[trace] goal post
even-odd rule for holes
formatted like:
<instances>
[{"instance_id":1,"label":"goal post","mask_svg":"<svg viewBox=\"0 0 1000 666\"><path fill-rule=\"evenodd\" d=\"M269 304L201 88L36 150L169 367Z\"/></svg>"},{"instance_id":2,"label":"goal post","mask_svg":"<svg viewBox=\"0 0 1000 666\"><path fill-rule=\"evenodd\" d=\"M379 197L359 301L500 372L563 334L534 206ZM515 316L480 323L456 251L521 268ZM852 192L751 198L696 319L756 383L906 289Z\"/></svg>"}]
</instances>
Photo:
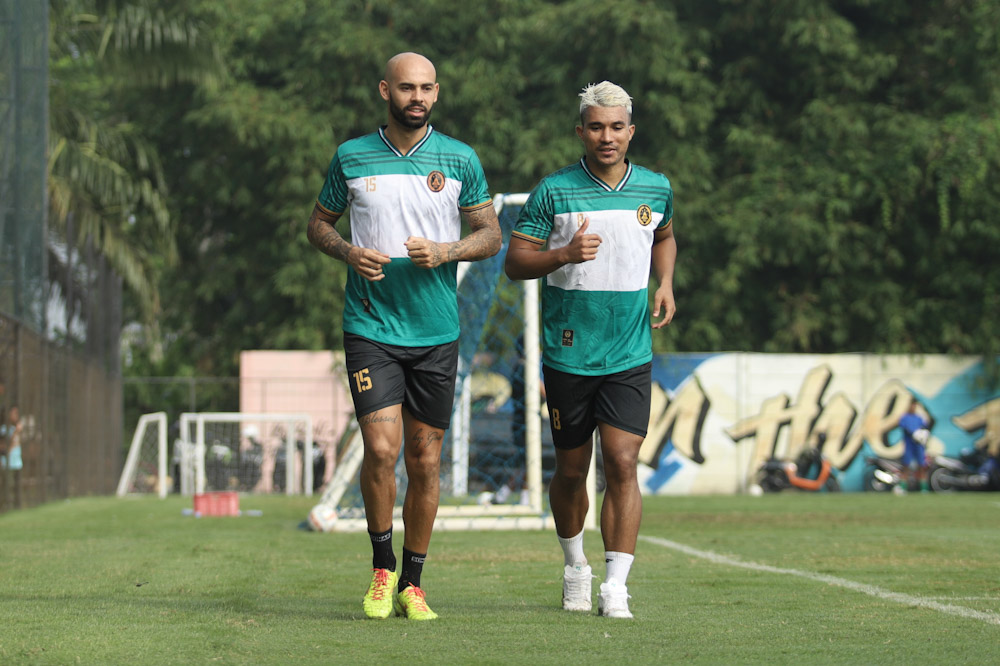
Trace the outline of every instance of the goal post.
<instances>
[{"instance_id":1,"label":"goal post","mask_svg":"<svg viewBox=\"0 0 1000 666\"><path fill-rule=\"evenodd\" d=\"M133 494L155 491L160 498L166 498L171 481L168 468L167 416L164 411L142 415L138 421L115 495L120 497Z\"/></svg>"},{"instance_id":2,"label":"goal post","mask_svg":"<svg viewBox=\"0 0 1000 666\"><path fill-rule=\"evenodd\" d=\"M322 451L314 445L312 416L304 413L204 412L184 412L174 426L179 428L171 449L168 440L168 417L165 411L142 415L137 424L117 488L117 496L155 493L162 499L172 492L189 495L213 491L234 491L251 494L267 494L279 492L288 495L313 495L316 478L321 479L326 461Z\"/></svg>"},{"instance_id":3,"label":"goal post","mask_svg":"<svg viewBox=\"0 0 1000 666\"><path fill-rule=\"evenodd\" d=\"M531 506L541 508L542 502L541 398L541 389L538 369L540 369L540 348L539 301L538 296L539 284L537 279L523 281L524 307L524 339L533 343L524 345L523 379L525 388L525 414L532 416L525 419L526 461L527 486ZM523 207L524 201L517 202Z\"/></svg>"},{"instance_id":4,"label":"goal post","mask_svg":"<svg viewBox=\"0 0 1000 666\"><path fill-rule=\"evenodd\" d=\"M181 492L199 494L212 490L246 489L252 492L271 492L277 480L273 473L279 469L281 446L284 454L284 493L312 495L314 486L312 417L305 413L190 412L180 414L180 439L178 444L187 455L182 454ZM206 463L214 457L219 473L209 482ZM239 428L235 433L219 428L225 424L233 424ZM233 465L234 449L239 458ZM243 451L252 451L251 455L243 456ZM193 478L194 487L188 487ZM302 451L297 445L302 441Z\"/></svg>"}]
</instances>

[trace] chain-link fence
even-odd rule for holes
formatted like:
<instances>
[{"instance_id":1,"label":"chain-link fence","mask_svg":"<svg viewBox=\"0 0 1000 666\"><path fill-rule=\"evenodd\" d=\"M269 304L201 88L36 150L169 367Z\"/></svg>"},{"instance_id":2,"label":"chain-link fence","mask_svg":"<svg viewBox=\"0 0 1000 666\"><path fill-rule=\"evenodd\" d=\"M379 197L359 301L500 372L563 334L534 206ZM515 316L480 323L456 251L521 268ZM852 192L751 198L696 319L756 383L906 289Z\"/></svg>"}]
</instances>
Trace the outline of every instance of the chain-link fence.
<instances>
[{"instance_id":1,"label":"chain-link fence","mask_svg":"<svg viewBox=\"0 0 1000 666\"><path fill-rule=\"evenodd\" d=\"M47 2L20 2L16 0L0 0L0 309L37 330L44 329L46 278L45 237L48 27L47 22Z\"/></svg>"},{"instance_id":2,"label":"chain-link fence","mask_svg":"<svg viewBox=\"0 0 1000 666\"><path fill-rule=\"evenodd\" d=\"M65 497L113 492L121 465L122 398L118 343L121 326L121 283L92 248L77 249L58 237L47 227L48 5L46 1L0 0L0 511Z\"/></svg>"},{"instance_id":3,"label":"chain-link fence","mask_svg":"<svg viewBox=\"0 0 1000 666\"><path fill-rule=\"evenodd\" d=\"M0 511L36 505L52 499L113 492L121 465L122 419L121 377L107 370L102 360L88 357L47 339L16 320L0 314L0 402L4 416L0 426L3 463L0 467Z\"/></svg>"}]
</instances>

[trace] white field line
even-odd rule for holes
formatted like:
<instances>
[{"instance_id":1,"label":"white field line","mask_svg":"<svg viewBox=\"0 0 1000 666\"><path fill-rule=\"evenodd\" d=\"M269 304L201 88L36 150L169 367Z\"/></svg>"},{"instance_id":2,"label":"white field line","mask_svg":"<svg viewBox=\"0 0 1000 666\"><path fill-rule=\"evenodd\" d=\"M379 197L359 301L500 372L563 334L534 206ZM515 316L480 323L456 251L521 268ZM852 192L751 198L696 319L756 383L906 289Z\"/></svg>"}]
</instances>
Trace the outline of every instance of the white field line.
<instances>
[{"instance_id":1,"label":"white field line","mask_svg":"<svg viewBox=\"0 0 1000 666\"><path fill-rule=\"evenodd\" d=\"M686 545L665 539L640 535L638 539L657 545L674 550L715 563L763 572L789 576L794 576L841 587L906 606L915 606L965 618L978 620L995 625L1000 625L1000 615L993 612L985 612L951 604L941 603L932 599L894 592L878 587L828 575L744 561L709 551L700 550Z\"/></svg>"}]
</instances>

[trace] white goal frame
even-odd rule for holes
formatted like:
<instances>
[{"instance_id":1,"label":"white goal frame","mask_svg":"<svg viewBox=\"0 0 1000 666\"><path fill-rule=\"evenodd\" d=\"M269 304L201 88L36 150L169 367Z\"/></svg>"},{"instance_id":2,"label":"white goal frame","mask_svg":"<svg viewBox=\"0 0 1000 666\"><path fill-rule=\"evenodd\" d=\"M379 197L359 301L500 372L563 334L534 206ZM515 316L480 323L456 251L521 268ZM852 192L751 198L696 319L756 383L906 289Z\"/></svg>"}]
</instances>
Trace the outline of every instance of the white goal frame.
<instances>
[{"instance_id":1,"label":"white goal frame","mask_svg":"<svg viewBox=\"0 0 1000 666\"><path fill-rule=\"evenodd\" d=\"M286 465L285 470L285 495L303 494L309 496L313 495L313 468L311 457L313 442L312 416L304 413L196 412L185 412L180 415L180 435L175 444L175 456L179 464L180 495L191 495L205 492L206 484L205 456L207 451L205 440L205 423L282 423L286 425L285 438ZM156 464L157 474L156 493L162 499L169 495L171 482L168 455L168 418L166 412L143 414L138 421L116 491L118 497L129 495L129 490L135 482L139 465L149 454L142 449L151 428L156 428ZM302 460L301 484L296 483L297 466L290 462L296 460L296 425L302 425L304 444ZM191 438L192 426L195 434Z\"/></svg>"},{"instance_id":2,"label":"white goal frame","mask_svg":"<svg viewBox=\"0 0 1000 666\"><path fill-rule=\"evenodd\" d=\"M295 483L295 470L296 434L295 425L301 423L304 428L304 450L302 470L302 493L311 497L313 485L313 469L308 458L311 454L313 441L312 418L309 414L299 413L200 412L185 412L180 415L181 477L181 494L200 494L205 492L206 481L205 464L206 447L205 442L205 422L240 423L256 423L265 422L286 424L285 437L286 459L285 476L285 495L300 494ZM186 464L185 455L194 455L194 472L193 489L185 471L190 469L190 463ZM195 428L194 442L189 441L190 430L192 423Z\"/></svg>"},{"instance_id":3,"label":"white goal frame","mask_svg":"<svg viewBox=\"0 0 1000 666\"><path fill-rule=\"evenodd\" d=\"M164 411L142 415L137 424L123 470L118 485L116 495L122 497L129 494L128 490L134 482L147 430L154 425L157 429L157 493L160 498L166 498L168 493L167 415Z\"/></svg>"}]
</instances>

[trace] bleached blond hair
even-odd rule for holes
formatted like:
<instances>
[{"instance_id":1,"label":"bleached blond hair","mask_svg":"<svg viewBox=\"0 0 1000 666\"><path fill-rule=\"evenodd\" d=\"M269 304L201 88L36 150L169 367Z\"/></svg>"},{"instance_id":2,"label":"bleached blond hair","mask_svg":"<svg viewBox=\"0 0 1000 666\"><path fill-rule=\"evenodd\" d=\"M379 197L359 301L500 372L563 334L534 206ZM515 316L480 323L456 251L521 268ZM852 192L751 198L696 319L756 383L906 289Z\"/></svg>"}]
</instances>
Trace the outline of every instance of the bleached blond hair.
<instances>
[{"instance_id":1,"label":"bleached blond hair","mask_svg":"<svg viewBox=\"0 0 1000 666\"><path fill-rule=\"evenodd\" d=\"M579 96L581 100L579 109L582 124L584 120L584 114L587 109L593 107L624 107L628 113L629 123L631 123L632 113L632 99L623 88L607 80L594 84L590 84L583 89Z\"/></svg>"}]
</instances>

